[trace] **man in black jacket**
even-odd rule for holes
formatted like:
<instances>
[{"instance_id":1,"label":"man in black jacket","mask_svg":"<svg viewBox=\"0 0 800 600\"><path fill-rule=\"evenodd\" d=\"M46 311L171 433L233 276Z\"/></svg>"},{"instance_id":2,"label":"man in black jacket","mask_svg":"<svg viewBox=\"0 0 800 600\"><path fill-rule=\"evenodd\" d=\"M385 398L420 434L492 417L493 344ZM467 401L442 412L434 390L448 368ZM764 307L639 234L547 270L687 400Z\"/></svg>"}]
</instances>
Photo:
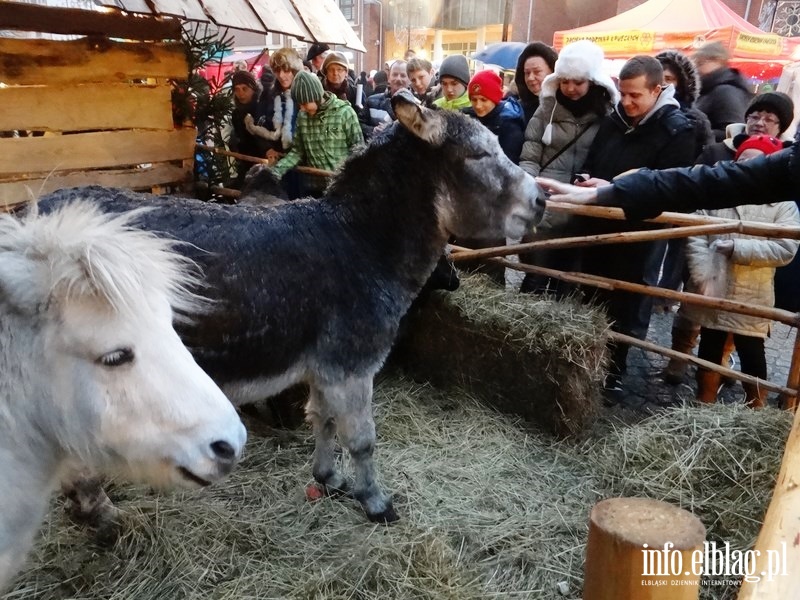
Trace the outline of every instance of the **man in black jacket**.
<instances>
[{"instance_id":1,"label":"man in black jacket","mask_svg":"<svg viewBox=\"0 0 800 600\"><path fill-rule=\"evenodd\" d=\"M701 76L701 91L696 107L708 116L717 141L722 141L725 137L725 129L729 124L738 122L752 98L751 88L738 70L728 67L729 55L722 43L717 41L703 44L692 57Z\"/></svg>"},{"instance_id":2,"label":"man in black jacket","mask_svg":"<svg viewBox=\"0 0 800 600\"><path fill-rule=\"evenodd\" d=\"M621 99L615 110L603 120L590 149L584 168L589 184L596 185L610 180L624 172L642 167L661 168L690 165L695 159L695 133L693 125L674 98L674 86L663 87L663 68L657 59L647 56L636 56L625 64L620 73L619 88ZM583 257L583 267L586 273L655 286L666 242L640 242L630 247L610 245L591 248ZM652 298L626 292L599 290L596 294L597 300L606 303L613 330L641 339L646 336L652 309ZM621 377L626 369L628 345L618 344L610 347L612 363L605 387L610 395L621 390ZM607 233L623 231L631 228L618 222L593 220L586 225L586 233Z\"/></svg>"}]
</instances>

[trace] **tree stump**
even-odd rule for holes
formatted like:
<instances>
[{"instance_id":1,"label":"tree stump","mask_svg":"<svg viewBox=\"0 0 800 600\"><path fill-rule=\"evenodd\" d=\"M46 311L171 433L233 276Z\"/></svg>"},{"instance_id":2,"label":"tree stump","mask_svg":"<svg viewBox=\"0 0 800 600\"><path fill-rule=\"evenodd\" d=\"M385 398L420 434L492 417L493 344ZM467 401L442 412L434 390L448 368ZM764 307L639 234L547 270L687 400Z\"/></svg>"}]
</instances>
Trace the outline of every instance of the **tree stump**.
<instances>
[{"instance_id":1,"label":"tree stump","mask_svg":"<svg viewBox=\"0 0 800 600\"><path fill-rule=\"evenodd\" d=\"M702 557L706 531L700 520L689 512L660 501L644 498L611 498L597 503L591 510L585 569L584 600L697 600L699 593L699 584L703 566Z\"/></svg>"}]
</instances>

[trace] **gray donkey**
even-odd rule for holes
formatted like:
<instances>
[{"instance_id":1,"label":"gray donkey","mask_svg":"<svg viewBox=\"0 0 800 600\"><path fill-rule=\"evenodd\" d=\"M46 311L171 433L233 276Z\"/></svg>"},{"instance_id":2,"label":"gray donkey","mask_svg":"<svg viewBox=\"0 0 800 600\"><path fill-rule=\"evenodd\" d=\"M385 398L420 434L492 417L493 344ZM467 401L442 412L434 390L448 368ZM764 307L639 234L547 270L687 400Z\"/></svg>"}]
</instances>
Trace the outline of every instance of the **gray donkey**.
<instances>
[{"instance_id":1,"label":"gray donkey","mask_svg":"<svg viewBox=\"0 0 800 600\"><path fill-rule=\"evenodd\" d=\"M478 122L458 113L425 109L408 93L401 92L392 99L398 122L345 162L322 199L307 199L271 207L223 206L176 198L162 198L125 191L93 187L58 191L40 201L44 211L75 197L93 199L106 211L121 211L143 206L153 207L138 220L141 226L187 242L182 251L203 266L208 286L203 292L215 301L216 310L196 317L194 324L179 331L194 356L235 405L256 401L303 381L311 387L306 412L316 439L312 475L327 489L353 494L372 521L396 521L391 499L377 484L373 455L376 439L371 403L373 378L390 352L401 319L432 272L451 235L466 238L519 237L540 220L544 207L543 195L532 178L506 158L495 136ZM353 483L335 469L335 435L350 454L355 475ZM71 490L87 490L84 481ZM105 495L93 497L102 506Z\"/></svg>"}]
</instances>

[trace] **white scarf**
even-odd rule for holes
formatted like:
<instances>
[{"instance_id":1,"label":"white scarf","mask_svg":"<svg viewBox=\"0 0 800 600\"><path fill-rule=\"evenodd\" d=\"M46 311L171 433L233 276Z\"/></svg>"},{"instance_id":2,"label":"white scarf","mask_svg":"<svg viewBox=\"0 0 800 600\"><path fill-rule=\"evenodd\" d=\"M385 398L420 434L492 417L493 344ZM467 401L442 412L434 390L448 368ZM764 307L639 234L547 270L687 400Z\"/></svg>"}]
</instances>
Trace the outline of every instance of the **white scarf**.
<instances>
[{"instance_id":1,"label":"white scarf","mask_svg":"<svg viewBox=\"0 0 800 600\"><path fill-rule=\"evenodd\" d=\"M291 146L293 138L292 119L294 112L294 106L290 90L287 90L275 96L274 104L273 125L276 136L274 139L280 137L282 146L284 150L288 150ZM288 117L288 123L284 123L284 116ZM285 112L283 109L285 104Z\"/></svg>"}]
</instances>

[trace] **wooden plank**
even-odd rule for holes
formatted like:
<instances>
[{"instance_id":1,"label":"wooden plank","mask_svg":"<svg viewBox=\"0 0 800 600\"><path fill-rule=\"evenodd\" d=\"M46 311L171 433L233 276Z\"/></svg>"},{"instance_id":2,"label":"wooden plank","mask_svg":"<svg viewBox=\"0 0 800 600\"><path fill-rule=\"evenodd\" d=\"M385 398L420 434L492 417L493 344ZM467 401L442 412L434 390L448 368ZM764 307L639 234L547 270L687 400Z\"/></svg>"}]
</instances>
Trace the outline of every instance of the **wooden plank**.
<instances>
[{"instance_id":1,"label":"wooden plank","mask_svg":"<svg viewBox=\"0 0 800 600\"><path fill-rule=\"evenodd\" d=\"M99 37L88 37L69 41L0 38L0 82L10 85L54 85L60 83L125 82L133 79L158 78L187 79L188 69L182 43L118 42Z\"/></svg>"},{"instance_id":2,"label":"wooden plank","mask_svg":"<svg viewBox=\"0 0 800 600\"><path fill-rule=\"evenodd\" d=\"M0 88L0 130L80 131L118 129L154 129L169 130L173 129L170 85L141 86L105 83L101 84L38 86Z\"/></svg>"},{"instance_id":3,"label":"wooden plank","mask_svg":"<svg viewBox=\"0 0 800 600\"><path fill-rule=\"evenodd\" d=\"M134 165L184 159L193 157L196 131L193 127L169 131L139 131L131 130L108 132L98 132L30 138L14 138L0 139L0 175L6 175Z\"/></svg>"},{"instance_id":4,"label":"wooden plank","mask_svg":"<svg viewBox=\"0 0 800 600\"><path fill-rule=\"evenodd\" d=\"M266 30L265 26L246 0L226 0L226 3L218 2L210 2L206 1L204 4L205 9L210 18L219 26L261 32Z\"/></svg>"},{"instance_id":5,"label":"wooden plank","mask_svg":"<svg viewBox=\"0 0 800 600\"><path fill-rule=\"evenodd\" d=\"M190 165L185 166L166 163L160 163L144 168L105 170L91 170L62 174L55 174L48 177L44 174L40 177L19 181L0 181L0 208L7 208L28 202L31 197L38 197L56 190L72 187L95 185L133 189L147 190L157 185L187 182L191 180L192 169Z\"/></svg>"},{"instance_id":6,"label":"wooden plank","mask_svg":"<svg viewBox=\"0 0 800 600\"><path fill-rule=\"evenodd\" d=\"M743 581L737 600L784 600L800 598L800 514L800 410L794 416L793 425L787 440L780 470L769 506L764 519L764 523L754 547L755 555L754 573L756 581Z\"/></svg>"},{"instance_id":7,"label":"wooden plank","mask_svg":"<svg viewBox=\"0 0 800 600\"><path fill-rule=\"evenodd\" d=\"M305 27L290 0L249 0L249 4L258 15L262 22L266 24L271 31L282 33L301 39L313 39L309 30Z\"/></svg>"},{"instance_id":8,"label":"wooden plank","mask_svg":"<svg viewBox=\"0 0 800 600\"><path fill-rule=\"evenodd\" d=\"M207 22L208 18L204 12L202 4L197 0L151 0L152 5L157 13L176 16L183 19L196 20Z\"/></svg>"},{"instance_id":9,"label":"wooden plank","mask_svg":"<svg viewBox=\"0 0 800 600\"><path fill-rule=\"evenodd\" d=\"M134 17L116 12L106 13L80 9L53 7L15 2L0 1L0 29L32 31L69 35L102 35L124 39L147 40L181 40L181 26L179 20L170 18Z\"/></svg>"}]
</instances>

